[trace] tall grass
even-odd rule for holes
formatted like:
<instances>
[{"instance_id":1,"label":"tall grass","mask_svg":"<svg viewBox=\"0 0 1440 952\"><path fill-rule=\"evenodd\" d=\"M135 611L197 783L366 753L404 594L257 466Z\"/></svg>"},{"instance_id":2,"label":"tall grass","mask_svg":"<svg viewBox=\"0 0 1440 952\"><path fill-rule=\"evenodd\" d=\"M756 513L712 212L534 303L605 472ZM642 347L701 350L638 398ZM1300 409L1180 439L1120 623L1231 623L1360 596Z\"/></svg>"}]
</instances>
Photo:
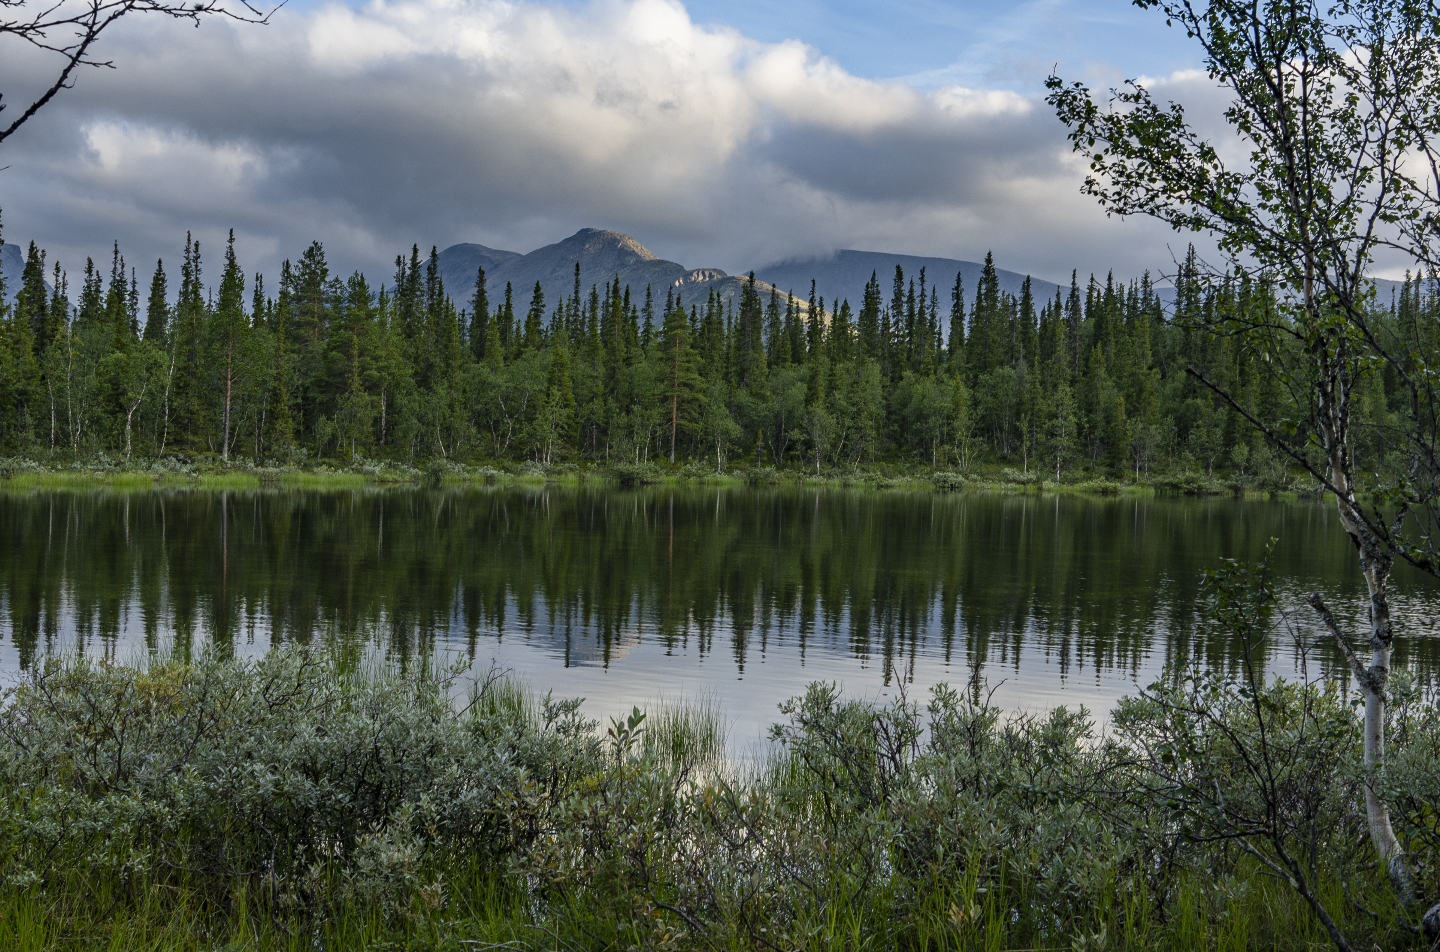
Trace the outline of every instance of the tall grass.
<instances>
[{"instance_id":1,"label":"tall grass","mask_svg":"<svg viewBox=\"0 0 1440 952\"><path fill-rule=\"evenodd\" d=\"M648 706L642 742L644 753L663 768L692 770L713 773L729 765L726 721L714 695L704 695L698 699L687 701L662 699Z\"/></svg>"}]
</instances>

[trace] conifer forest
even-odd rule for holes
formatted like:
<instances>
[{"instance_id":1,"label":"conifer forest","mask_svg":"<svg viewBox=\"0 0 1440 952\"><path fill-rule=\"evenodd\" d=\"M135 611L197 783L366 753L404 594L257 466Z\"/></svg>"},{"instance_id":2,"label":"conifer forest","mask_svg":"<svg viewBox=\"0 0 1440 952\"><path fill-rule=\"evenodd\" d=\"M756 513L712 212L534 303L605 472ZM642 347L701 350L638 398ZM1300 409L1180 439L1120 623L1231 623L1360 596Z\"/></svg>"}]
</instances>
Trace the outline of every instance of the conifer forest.
<instances>
[{"instance_id":1,"label":"conifer forest","mask_svg":"<svg viewBox=\"0 0 1440 952\"><path fill-rule=\"evenodd\" d=\"M434 251L397 256L389 284L333 273L317 240L272 280L244 272L232 235L213 279L198 242L187 237L178 268L158 261L146 284L115 246L108 270L88 259L72 296L68 273L31 242L20 287L8 290L0 339L0 456L59 459L103 454L128 461L174 455L262 465L337 460L572 463L750 465L824 473L881 463L963 470L988 462L1060 480L1079 472L1142 480L1157 473L1240 473L1274 489L1288 485L1285 467L1235 409L1219 401L1185 369L1197 366L1263 420L1276 421L1282 403L1279 380L1259 369L1260 356L1210 328L1235 316L1279 323L1274 289L1252 279L1206 280L1192 250L1164 295L1148 274L1135 280L1072 275L1068 292L1037 300L1027 280L1018 297L1001 291L989 255L978 287L965 288L960 275L873 274L860 302L826 300L821 288L763 292L751 277L737 301L688 300L666 288L579 284L559 300L548 300L542 288L491 287L482 268L470 288L445 287ZM1390 302L1374 302L1405 340L1434 341L1435 283L1415 279ZM1370 439L1381 440L1391 382L1382 373L1369 380L1361 397Z\"/></svg>"}]
</instances>

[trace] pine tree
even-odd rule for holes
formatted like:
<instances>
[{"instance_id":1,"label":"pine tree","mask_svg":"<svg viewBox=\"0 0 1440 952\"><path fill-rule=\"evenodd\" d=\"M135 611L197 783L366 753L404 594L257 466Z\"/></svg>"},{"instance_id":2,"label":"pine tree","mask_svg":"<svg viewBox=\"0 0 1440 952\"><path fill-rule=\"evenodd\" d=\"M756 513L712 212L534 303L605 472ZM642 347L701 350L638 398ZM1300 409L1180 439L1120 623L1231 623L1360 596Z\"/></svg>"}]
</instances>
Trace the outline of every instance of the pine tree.
<instances>
[{"instance_id":1,"label":"pine tree","mask_svg":"<svg viewBox=\"0 0 1440 952\"><path fill-rule=\"evenodd\" d=\"M202 267L200 245L187 233L181 273L181 287L175 310L175 325L172 342L174 352L173 393L168 402L172 409L176 442L182 449L193 450L203 448L208 413L204 395L206 391L204 349L207 312L202 283ZM160 445L162 453L170 434L168 426L162 429Z\"/></svg>"},{"instance_id":2,"label":"pine tree","mask_svg":"<svg viewBox=\"0 0 1440 952\"><path fill-rule=\"evenodd\" d=\"M789 360L782 360L780 352L783 345L788 351L788 341L784 341L785 322L780 309L779 290L773 286L765 313L765 347L770 367L778 367Z\"/></svg>"},{"instance_id":3,"label":"pine tree","mask_svg":"<svg viewBox=\"0 0 1440 952\"><path fill-rule=\"evenodd\" d=\"M112 348L119 351L127 351L133 338L129 306L129 286L126 276L125 265L116 241L113 245L112 256L112 267L104 301L104 321L111 331Z\"/></svg>"},{"instance_id":4,"label":"pine tree","mask_svg":"<svg viewBox=\"0 0 1440 952\"><path fill-rule=\"evenodd\" d=\"M103 284L99 271L95 266L91 258L87 257L76 320L77 328L87 330L105 326L105 306Z\"/></svg>"},{"instance_id":5,"label":"pine tree","mask_svg":"<svg viewBox=\"0 0 1440 952\"><path fill-rule=\"evenodd\" d=\"M910 338L908 331L913 323L913 305L911 311L911 319L907 323L906 316L905 280L903 268L897 264L893 278L891 299L889 307L891 334L887 342L891 358L891 364L896 380L899 372L907 362L909 354ZM913 290L911 298L913 304Z\"/></svg>"},{"instance_id":6,"label":"pine tree","mask_svg":"<svg viewBox=\"0 0 1440 952\"><path fill-rule=\"evenodd\" d=\"M22 278L22 284L15 297L15 310L12 317L28 324L36 355L43 354L59 330L50 318L49 293L45 286L45 253L32 241L29 246Z\"/></svg>"},{"instance_id":7,"label":"pine tree","mask_svg":"<svg viewBox=\"0 0 1440 952\"><path fill-rule=\"evenodd\" d=\"M536 413L537 449L541 462L548 466L563 448L574 443L576 435L576 404L570 378L570 364L566 348L561 346L553 349L544 392Z\"/></svg>"},{"instance_id":8,"label":"pine tree","mask_svg":"<svg viewBox=\"0 0 1440 952\"><path fill-rule=\"evenodd\" d=\"M762 333L763 312L756 286L755 274L752 270L742 290L740 310L734 333L733 354L732 358L736 384L741 389L752 390L760 388L764 384L766 369Z\"/></svg>"},{"instance_id":9,"label":"pine tree","mask_svg":"<svg viewBox=\"0 0 1440 952\"><path fill-rule=\"evenodd\" d=\"M531 303L526 316L524 328L524 347L531 349L538 349L542 346L544 338L544 317L545 297L541 282L537 280L533 289Z\"/></svg>"}]
</instances>

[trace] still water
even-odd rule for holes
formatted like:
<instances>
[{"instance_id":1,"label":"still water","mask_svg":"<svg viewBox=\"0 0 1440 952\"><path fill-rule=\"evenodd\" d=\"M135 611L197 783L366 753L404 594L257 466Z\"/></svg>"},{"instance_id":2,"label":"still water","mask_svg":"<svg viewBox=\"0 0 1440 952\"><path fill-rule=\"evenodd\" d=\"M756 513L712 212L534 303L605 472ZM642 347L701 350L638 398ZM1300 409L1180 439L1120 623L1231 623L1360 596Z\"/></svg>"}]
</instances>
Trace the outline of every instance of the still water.
<instances>
[{"instance_id":1,"label":"still water","mask_svg":"<svg viewBox=\"0 0 1440 952\"><path fill-rule=\"evenodd\" d=\"M594 717L661 699L712 699L732 722L732 741L750 743L775 716L775 705L815 680L839 681L849 694L877 697L905 688L916 698L936 682L983 685L1007 708L1083 705L1100 714L1171 664L1236 665L1238 647L1196 616L1201 571L1224 557L1254 559L1274 537L1273 566L1287 605L1318 589L1353 623L1362 607L1354 553L1327 505L1211 499L1057 497L790 489L579 489L548 487L446 490L61 492L0 495L0 678L7 683L44 654L80 651L128 662L148 654L192 656L207 648L248 655L282 642L320 644L407 661L426 656L501 665L542 691L585 698ZM1436 583L1401 568L1394 578L1401 661L1430 677L1440 672L1440 642L1432 627L1440 597ZM1272 670L1316 676L1335 667L1335 656L1297 607L1304 639L1277 636L1269 647Z\"/></svg>"}]
</instances>

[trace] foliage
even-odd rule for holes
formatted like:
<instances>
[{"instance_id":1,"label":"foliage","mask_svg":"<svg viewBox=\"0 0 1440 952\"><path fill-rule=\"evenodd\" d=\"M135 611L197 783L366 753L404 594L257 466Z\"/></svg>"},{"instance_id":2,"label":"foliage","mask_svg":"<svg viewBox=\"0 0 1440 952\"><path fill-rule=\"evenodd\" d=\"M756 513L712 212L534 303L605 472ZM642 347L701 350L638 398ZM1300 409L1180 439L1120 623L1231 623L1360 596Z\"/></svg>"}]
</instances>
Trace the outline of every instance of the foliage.
<instances>
[{"instance_id":1,"label":"foliage","mask_svg":"<svg viewBox=\"0 0 1440 952\"><path fill-rule=\"evenodd\" d=\"M1208 78L1230 99L1222 114L1230 137L1213 140L1195 130L1179 104L1160 105L1141 82L1128 81L1102 107L1084 85L1049 77L1049 99L1091 171L1084 188L1112 213L1149 215L1179 230L1206 231L1216 239L1227 270L1285 292L1253 303L1248 314L1200 314L1196 330L1223 333L1262 358L1261 374L1285 399L1277 420L1235 381L1220 379L1213 368L1193 362L1186 370L1239 414L1253 432L1332 494L1368 588L1368 667L1318 592L1308 599L1334 639L1364 697L1366 782L1362 785L1371 839L1399 897L1418 906L1415 880L1381 794L1394 633L1387 590L1396 558L1439 576L1434 529L1440 522L1440 461L1435 454L1438 390L1430 326L1388 319L1374 304L1370 273L1381 252L1434 271L1440 240L1440 200L1434 175L1440 151L1440 12L1434 3L1397 0L1328 3L1137 0L1139 6L1157 8L1199 46ZM1210 477L1225 447L1209 421L1191 433L1194 452ZM1295 880L1340 949L1349 945L1302 881ZM1422 917L1427 935L1440 939L1440 902ZM1229 447L1242 490L1249 446ZM1395 381L1390 400L1379 399L1386 375Z\"/></svg>"},{"instance_id":2,"label":"foliage","mask_svg":"<svg viewBox=\"0 0 1440 952\"><path fill-rule=\"evenodd\" d=\"M150 460L216 458L254 467L342 465L384 481L422 469L433 459L541 475L560 464L643 467L663 460L722 474L733 468L803 469L816 476L889 464L973 473L978 466L1052 472L1053 480L1235 469L1265 490L1286 488L1294 460L1259 457L1237 423L1242 416L1180 370L1194 364L1247 393L1247 406L1278 425L1278 395L1259 371L1260 353L1193 328L1203 318L1243 318L1274 308L1274 290L1261 281L1211 281L1191 257L1182 266L1175 305L1167 308L1150 280L1078 279L1049 301L1003 292L992 260L969 302L956 286L946 333L928 275L895 274L888 300L874 275L858 320L843 300L810 326L805 303L777 295L759 303L764 332L743 348L734 306L712 295L705 302L656 301L616 282L532 307L486 288L482 272L466 308L455 303L440 277L437 252L400 256L394 281L377 292L363 275L333 276L318 241L285 266L273 286L257 276L247 289L235 245L227 245L218 300L208 300L199 245L187 239L177 282L158 265L147 302L117 246L108 275L88 261L77 301L70 299L64 270L46 274L46 254L32 244L14 306L0 314L0 454L60 467L104 453L138 468ZM1435 284L1418 280L1407 283L1401 314L1374 316L1386 328L1431 324L1440 305ZM1390 375L1364 395L1369 420L1383 421L1404 382Z\"/></svg>"},{"instance_id":3,"label":"foliage","mask_svg":"<svg viewBox=\"0 0 1440 952\"><path fill-rule=\"evenodd\" d=\"M932 478L932 482L936 490L944 492L956 491L964 488L967 481L962 474L947 472L937 472Z\"/></svg>"},{"instance_id":4,"label":"foliage","mask_svg":"<svg viewBox=\"0 0 1440 952\"><path fill-rule=\"evenodd\" d=\"M1266 683L1253 695L1215 680L1170 681L1121 706L1113 739L1097 739L1084 711L1004 716L978 687L937 687L923 707L903 696L882 704L847 699L824 683L783 704L768 756L749 766L726 759L714 705L670 705L613 719L606 735L578 715L576 703L539 699L493 672L460 693L460 670L347 668L298 650L280 649L260 659L161 663L142 669L75 661L44 664L7 693L0 723L1 936L11 948L42 948L99 926L80 897L107 896L106 930L148 929L183 949L228 936L265 949L304 933L364 947L385 937L450 949L480 939L520 947L822 947L1307 948L1318 936L1309 913L1274 888L1265 854L1243 848L1266 840L1275 821L1340 925L1385 948L1410 947L1412 934L1391 907L1361 911L1344 900L1344 886L1377 874L1356 858L1354 799L1340 791L1357 776L1358 723L1342 704L1303 685ZM1396 736L1404 767L1387 775L1397 803L1413 804L1415 856L1433 871L1434 703L1412 694ZM1248 759L1259 727L1289 756L1265 774Z\"/></svg>"},{"instance_id":5,"label":"foliage","mask_svg":"<svg viewBox=\"0 0 1440 952\"><path fill-rule=\"evenodd\" d=\"M242 887L280 910L305 909L319 913L352 897L397 913L425 886L420 871L428 854L439 849L499 859L536 837L562 784L598 755L573 702L546 702L534 718L497 698L504 685L489 677L463 713L455 714L446 691L454 673L344 673L303 652L279 649L253 662L210 658L193 665L163 664L144 670L81 661L45 663L7 696L0 720L0 825L9 844L3 872L9 882L50 888L66 875L130 886L176 882L220 898Z\"/></svg>"}]
</instances>

